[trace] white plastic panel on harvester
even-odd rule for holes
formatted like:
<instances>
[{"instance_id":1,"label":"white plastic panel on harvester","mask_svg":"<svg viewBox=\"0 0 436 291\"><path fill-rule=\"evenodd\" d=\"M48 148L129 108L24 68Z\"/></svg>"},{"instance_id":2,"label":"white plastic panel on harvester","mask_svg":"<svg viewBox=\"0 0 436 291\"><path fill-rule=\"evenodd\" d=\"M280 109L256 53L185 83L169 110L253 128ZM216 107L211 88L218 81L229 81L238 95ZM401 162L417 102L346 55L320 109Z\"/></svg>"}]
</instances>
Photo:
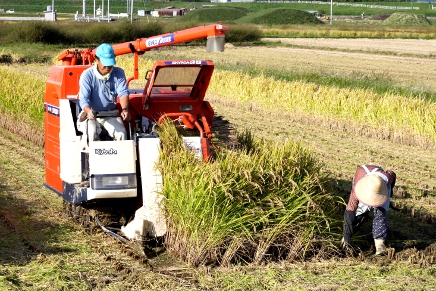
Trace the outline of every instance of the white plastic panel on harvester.
<instances>
[{"instance_id":1,"label":"white plastic panel on harvester","mask_svg":"<svg viewBox=\"0 0 436 291\"><path fill-rule=\"evenodd\" d=\"M70 101L65 99L59 100L60 124L60 130L59 134L60 142L60 178L64 181L72 184L81 182L81 155L80 136L77 137L70 105Z\"/></svg>"},{"instance_id":2,"label":"white plastic panel on harvester","mask_svg":"<svg viewBox=\"0 0 436 291\"><path fill-rule=\"evenodd\" d=\"M187 149L193 153L194 153L197 158L203 158L202 148L201 141L201 137L187 137L183 136L182 139L184 144Z\"/></svg>"},{"instance_id":3,"label":"white plastic panel on harvester","mask_svg":"<svg viewBox=\"0 0 436 291\"><path fill-rule=\"evenodd\" d=\"M134 140L124 140L120 141L94 141L89 144L89 155L90 175L121 174L132 174L136 173L136 148ZM137 189L105 190L95 190L91 188L88 188L87 195L88 200L100 198L112 198L137 197Z\"/></svg>"},{"instance_id":4,"label":"white plastic panel on harvester","mask_svg":"<svg viewBox=\"0 0 436 291\"><path fill-rule=\"evenodd\" d=\"M152 237L159 237L165 235L166 231L166 221L164 209L164 197L157 192L161 190L162 184L162 177L160 173L156 168L156 164L159 159L160 138L149 137L151 138L140 138L138 141L138 149L141 177L143 201L143 205L135 212L135 216L133 220L129 222L126 226L122 226L121 229L125 236L134 240L142 240L148 235Z\"/></svg>"},{"instance_id":5,"label":"white plastic panel on harvester","mask_svg":"<svg viewBox=\"0 0 436 291\"><path fill-rule=\"evenodd\" d=\"M89 143L89 155L90 175L113 174L136 173L136 153L135 142L132 140L124 140L120 141L94 141Z\"/></svg>"},{"instance_id":6,"label":"white plastic panel on harvester","mask_svg":"<svg viewBox=\"0 0 436 291\"><path fill-rule=\"evenodd\" d=\"M142 209L137 211L137 215L140 215L144 219L148 221L148 234L153 237L163 236L166 232L166 221L164 209L164 199L163 195L158 193L162 187L162 175L155 166L159 159L160 139L158 138L141 138L139 141L139 157L141 173L143 204Z\"/></svg>"}]
</instances>

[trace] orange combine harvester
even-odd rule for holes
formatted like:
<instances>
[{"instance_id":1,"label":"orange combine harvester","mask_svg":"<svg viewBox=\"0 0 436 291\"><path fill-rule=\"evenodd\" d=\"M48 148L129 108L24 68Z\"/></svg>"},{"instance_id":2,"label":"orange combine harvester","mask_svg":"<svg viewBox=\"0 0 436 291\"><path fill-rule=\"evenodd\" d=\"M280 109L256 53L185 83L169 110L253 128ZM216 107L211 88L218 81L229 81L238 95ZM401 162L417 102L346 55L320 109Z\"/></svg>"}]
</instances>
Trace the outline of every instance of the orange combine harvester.
<instances>
[{"instance_id":1,"label":"orange combine harvester","mask_svg":"<svg viewBox=\"0 0 436 291\"><path fill-rule=\"evenodd\" d=\"M48 78L44 97L45 119L45 163L46 177L45 186L64 198L64 206L73 217L78 216L82 210L98 210L123 221L118 229L103 226L97 216L94 217L104 230L117 237L132 240L143 240L148 237L162 237L166 232L166 222L161 203L163 197L159 193L162 183L162 175L154 168L159 156L160 140L158 135L153 129L153 125L161 123L165 118L172 119L177 125L195 133L182 139L187 147L205 160L209 160L211 141L211 129L214 112L209 103L204 99L214 68L213 62L206 60L164 60L156 61L152 69L147 71L145 88L133 89L129 88L129 103L131 118L125 125L129 136L128 140L118 141L102 136L99 141L88 142L78 130L76 123L81 109L78 101L79 79L83 71L91 66L95 59L95 50L90 48L82 50L67 50L59 55L58 60L62 61L62 65L52 67ZM133 76L127 79L127 83L138 78L138 57L149 50L195 40L207 38L207 52L223 51L225 32L230 28L218 23L113 45L115 55L133 54ZM116 108L121 109L118 103Z\"/></svg>"}]
</instances>

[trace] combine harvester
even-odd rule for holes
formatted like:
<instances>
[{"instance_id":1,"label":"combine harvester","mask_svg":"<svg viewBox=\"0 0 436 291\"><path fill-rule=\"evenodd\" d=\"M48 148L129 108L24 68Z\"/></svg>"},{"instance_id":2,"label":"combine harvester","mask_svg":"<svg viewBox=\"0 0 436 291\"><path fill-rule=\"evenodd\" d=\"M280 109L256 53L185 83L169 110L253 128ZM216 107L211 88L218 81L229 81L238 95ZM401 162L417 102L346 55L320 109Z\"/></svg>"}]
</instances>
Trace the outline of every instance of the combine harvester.
<instances>
[{"instance_id":1,"label":"combine harvester","mask_svg":"<svg viewBox=\"0 0 436 291\"><path fill-rule=\"evenodd\" d=\"M129 136L129 140L119 141L108 140L102 134L100 140L88 143L78 130L76 124L80 110L78 101L79 79L83 71L91 66L95 59L95 50L90 49L67 51L59 55L58 60L62 61L62 65L52 67L48 78L44 97L45 155L46 186L64 199L64 210L71 216L82 220L83 225L91 225L94 218L104 231L126 242L137 241L144 241L148 238L162 238L166 232L166 221L162 204L163 198L159 193L162 183L161 173L157 171L155 165L159 158L160 139L152 127L167 118L173 120L175 124L189 130L193 136L183 137L185 145L205 160L209 160L212 133L211 129L214 112L209 103L204 99L214 68L213 62L206 60L163 60L155 62L153 68L146 73L146 88L129 89L130 94L129 99L131 120L125 124ZM128 78L127 83L138 78L138 56L149 50L195 40L207 38L207 52L223 51L225 32L230 28L218 23L113 45L115 55L133 54L134 71L132 77ZM105 227L97 217L109 217ZM117 228L110 227L113 223Z\"/></svg>"}]
</instances>

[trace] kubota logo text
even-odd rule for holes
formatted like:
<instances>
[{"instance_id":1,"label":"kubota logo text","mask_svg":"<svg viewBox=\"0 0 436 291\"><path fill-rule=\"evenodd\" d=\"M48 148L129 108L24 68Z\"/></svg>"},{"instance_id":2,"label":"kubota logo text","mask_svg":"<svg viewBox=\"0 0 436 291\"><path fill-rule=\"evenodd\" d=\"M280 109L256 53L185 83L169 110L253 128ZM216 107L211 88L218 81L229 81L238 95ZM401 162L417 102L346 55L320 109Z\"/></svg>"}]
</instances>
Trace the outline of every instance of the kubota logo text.
<instances>
[{"instance_id":1,"label":"kubota logo text","mask_svg":"<svg viewBox=\"0 0 436 291\"><path fill-rule=\"evenodd\" d=\"M117 150L110 148L112 149L108 149L110 150L102 148L104 149L95 149L95 154L98 155L115 155L117 154Z\"/></svg>"},{"instance_id":2,"label":"kubota logo text","mask_svg":"<svg viewBox=\"0 0 436 291\"><path fill-rule=\"evenodd\" d=\"M157 46L161 44L164 44L174 42L174 35L172 34L168 35L159 37L150 38L146 40L146 46L148 47L152 47Z\"/></svg>"}]
</instances>

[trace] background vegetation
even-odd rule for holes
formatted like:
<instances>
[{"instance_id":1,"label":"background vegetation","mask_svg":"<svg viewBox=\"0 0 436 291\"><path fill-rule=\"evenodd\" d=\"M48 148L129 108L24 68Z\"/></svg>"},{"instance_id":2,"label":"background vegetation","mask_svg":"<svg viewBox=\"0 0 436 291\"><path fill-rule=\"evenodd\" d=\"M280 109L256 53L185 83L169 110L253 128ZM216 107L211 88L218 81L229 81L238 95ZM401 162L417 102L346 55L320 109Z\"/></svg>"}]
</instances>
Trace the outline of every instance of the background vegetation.
<instances>
[{"instance_id":1,"label":"background vegetation","mask_svg":"<svg viewBox=\"0 0 436 291\"><path fill-rule=\"evenodd\" d=\"M10 137L1 139L1 145L11 150L0 155L2 175L0 179L0 234L8 239L13 233L14 245L23 244L23 256L11 259L14 253L5 252L0 261L5 268L0 271L0 287L25 290L143 289L158 290L184 290L205 289L228 290L333 289L398 290L399 284L406 290L431 290L434 286L434 227L422 225L404 214L389 213L396 218L391 220L392 242L398 252L394 255L378 259L361 253L357 260L344 260L338 256L331 261L321 260L320 256L334 238L328 237L328 224L333 234L340 235L340 229L321 202L337 199L330 196L325 169L333 174L335 195L348 195L352 172L362 160L382 161L400 172L395 199L408 201L414 215L431 222L435 197L433 152L420 146L406 147L393 141L390 129L385 132L384 121L376 118L387 115L393 130L404 133L401 137L408 138L410 130L419 137L434 133L435 123L433 91L429 88L426 95L408 86L398 86L402 81L390 79L380 73L369 77L355 72L354 77L322 71L315 73L308 68L292 74L285 70L288 65L274 62L273 56L268 59L269 68L253 60L261 57L261 48L267 47L273 49L282 43L270 44L258 41L267 32L280 36L305 33L309 36L322 35L357 37L364 35L379 37L395 32L397 36L433 38L431 26L429 30L408 26L387 27L359 22L358 24L312 25L231 26L243 54L231 59L227 53L222 60L212 55L217 68L208 98L212 105L237 123L239 118L247 117L245 122L269 139L281 140L278 144L252 138L248 131L237 134L242 147L223 152L217 163L206 166L173 147L162 167L173 167L174 176L167 176L164 184L169 197L185 191L184 200L173 200L170 223L176 238L171 246L176 254L193 265L208 264L211 257L223 263L268 261L264 249L275 250L290 261L280 264L269 264L260 268L235 265L226 269L190 269L179 263L150 272L141 264L134 264L118 254L111 253L107 243L96 236L89 237L66 222L55 212L60 202L42 189L43 161L39 169L32 163L20 162L16 155L27 147L31 148L30 158L37 161L39 150ZM95 35L103 31L100 41L111 39L117 42L117 30L125 28L125 35L135 28L129 24L121 21L109 24L67 24L57 23L34 29L24 23L19 26L1 25L0 30L18 31L22 29L41 37L16 40L11 33L3 34L12 39L0 47L0 56L3 62L0 78L9 85L0 89L0 109L2 121L10 117L10 127L27 135L27 139L41 135L44 82L58 52L65 49L64 44L82 46L98 44L97 40L87 39L83 44L75 39L92 27ZM194 48L181 47L151 52L144 61L148 64L155 58L200 58L204 55ZM145 33L177 30L197 23L175 23L175 19L163 19L155 22L134 24ZM297 143L289 143L282 138L289 135L290 127L295 127L294 138L319 145L313 148L324 164L313 158L313 152ZM368 254L372 252L364 238L353 238ZM368 128L367 119L375 123L375 134L362 137ZM241 205L245 192L257 194L253 199ZM315 260L299 264L288 263L298 258ZM126 58L120 56L119 64L129 71ZM202 198L207 207L199 203L198 196L204 193L214 194ZM340 143L349 136L353 139L348 148ZM1 241L0 246L9 251L12 244ZM257 36L249 40L243 36L247 31ZM62 42L51 42L50 35L57 35ZM410 153L414 153L415 167L410 167ZM34 122L28 132L23 124L28 121ZM77 33L70 39L62 38L77 29ZM316 136L311 135L322 127L328 128ZM263 193L258 191L260 185L269 187ZM309 208L314 214L309 220L306 212ZM290 180L280 180L283 171ZM328 116L323 121L315 120L324 114ZM348 123L349 118L357 120L355 125ZM199 233L183 231L191 227ZM356 273L360 274L361 281L355 282ZM250 50L255 52L254 58L247 54ZM162 261L169 257L160 254ZM365 98L364 106L358 101ZM294 223L302 228L293 228Z\"/></svg>"},{"instance_id":2,"label":"background vegetation","mask_svg":"<svg viewBox=\"0 0 436 291\"><path fill-rule=\"evenodd\" d=\"M197 1L193 0L187 1L164 1L134 0L134 8L135 14L138 9L147 10L152 10L169 6L189 9L203 5L241 7L245 8L247 12L256 12L267 8L288 7L304 10L317 10L330 11L330 1L322 1L311 3L283 2L276 2L268 3L267 1L249 2L219 3L207 1ZM431 11L431 6L428 2L406 1L354 1L340 0L335 2L333 9L335 15L349 15L360 16L362 13L362 6L367 4L370 5L405 7L409 9L413 7L418 8L420 13L424 13L427 16L436 16L436 11ZM26 0L1 0L0 7L6 10L14 8L17 14L26 13L41 13L46 10L47 6L51 5L53 1L39 0L30 1ZM83 9L83 0L55 0L55 9L59 13L75 14L77 12L82 13ZM111 13L122 13L127 12L127 2L124 0L110 0L110 9ZM366 15L375 15L383 13L390 10L374 7L376 8L367 8L363 9ZM93 4L87 1L86 12L89 16L93 14ZM360 7L354 7L349 4L360 4ZM416 11L406 10L407 13L416 13ZM97 1L96 5L101 7L101 1ZM107 10L107 0L104 6ZM336 3L343 4L338 6Z\"/></svg>"}]
</instances>

